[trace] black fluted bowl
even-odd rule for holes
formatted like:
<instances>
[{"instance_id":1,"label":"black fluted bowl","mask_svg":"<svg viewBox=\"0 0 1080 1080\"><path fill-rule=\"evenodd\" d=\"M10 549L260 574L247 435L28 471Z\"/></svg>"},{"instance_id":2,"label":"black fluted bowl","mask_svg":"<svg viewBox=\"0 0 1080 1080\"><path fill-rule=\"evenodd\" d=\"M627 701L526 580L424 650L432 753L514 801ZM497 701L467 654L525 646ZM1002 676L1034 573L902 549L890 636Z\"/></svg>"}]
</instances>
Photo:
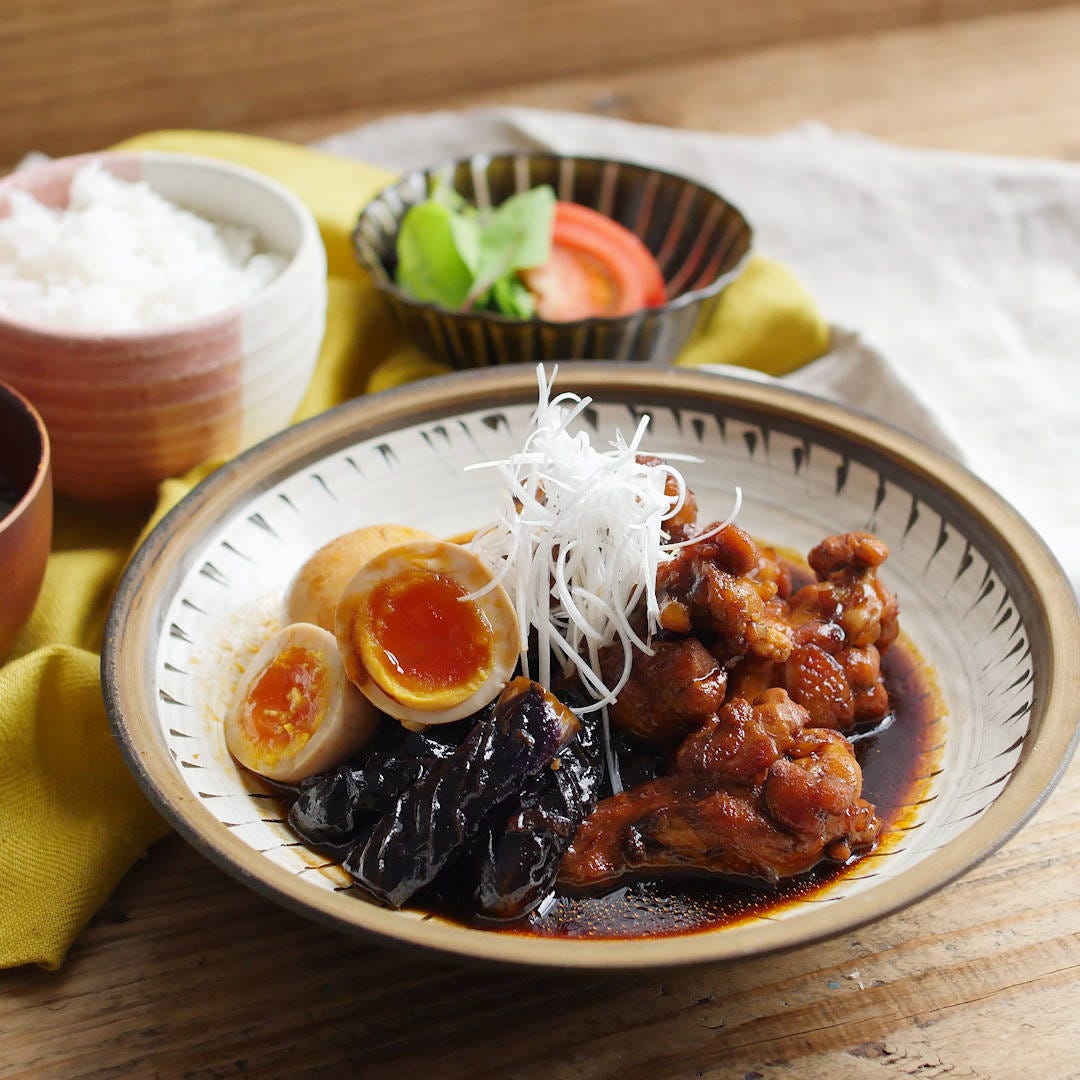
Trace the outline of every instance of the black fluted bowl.
<instances>
[{"instance_id":1,"label":"black fluted bowl","mask_svg":"<svg viewBox=\"0 0 1080 1080\"><path fill-rule=\"evenodd\" d=\"M685 178L650 167L602 159L523 153L494 156L484 154L411 172L376 196L363 210L353 234L355 254L389 304L395 317L421 350L458 368L510 363L574 359L604 359L666 362L675 358L699 320L714 306L724 288L740 274L751 251L752 229L740 211L718 193ZM616 220L634 232L657 258L666 283L667 303L617 317L597 317L568 322L516 319L485 311L460 312L414 298L394 283L397 233L407 209L426 198L434 178L442 179L480 208L495 206L513 195L541 184L551 184L559 199L584 204Z\"/></svg>"}]
</instances>

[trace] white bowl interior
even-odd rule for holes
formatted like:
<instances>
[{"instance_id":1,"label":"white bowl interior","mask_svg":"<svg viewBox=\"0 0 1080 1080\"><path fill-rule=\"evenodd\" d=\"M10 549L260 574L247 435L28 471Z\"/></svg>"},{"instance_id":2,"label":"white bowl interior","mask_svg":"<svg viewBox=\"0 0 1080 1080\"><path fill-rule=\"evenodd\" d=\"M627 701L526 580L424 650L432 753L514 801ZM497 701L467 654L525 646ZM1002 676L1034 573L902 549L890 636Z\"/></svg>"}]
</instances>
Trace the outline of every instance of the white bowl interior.
<instances>
[{"instance_id":1,"label":"white bowl interior","mask_svg":"<svg viewBox=\"0 0 1080 1080\"><path fill-rule=\"evenodd\" d=\"M159 154L146 156L142 166L143 179L162 196L210 220L246 226L255 230L267 250L290 256L296 252L304 237L303 217L291 199L282 199L282 191L247 172L234 167L179 155Z\"/></svg>"}]
</instances>

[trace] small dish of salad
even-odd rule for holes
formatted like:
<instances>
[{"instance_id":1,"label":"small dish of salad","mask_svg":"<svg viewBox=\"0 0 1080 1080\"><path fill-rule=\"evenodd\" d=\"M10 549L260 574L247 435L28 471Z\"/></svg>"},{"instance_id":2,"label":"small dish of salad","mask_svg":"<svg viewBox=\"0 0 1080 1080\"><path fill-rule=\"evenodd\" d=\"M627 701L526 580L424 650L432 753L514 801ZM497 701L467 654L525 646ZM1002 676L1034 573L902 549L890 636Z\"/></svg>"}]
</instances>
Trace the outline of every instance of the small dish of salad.
<instances>
[{"instance_id":1,"label":"small dish of salad","mask_svg":"<svg viewBox=\"0 0 1080 1080\"><path fill-rule=\"evenodd\" d=\"M457 367L556 359L671 360L725 287L739 274L751 250L752 230L739 210L717 193L693 181L639 164L538 153L475 157L410 173L380 195L363 210L353 237L356 255L420 349Z\"/></svg>"},{"instance_id":2,"label":"small dish of salad","mask_svg":"<svg viewBox=\"0 0 1080 1080\"><path fill-rule=\"evenodd\" d=\"M496 207L480 210L443 182L436 182L429 198L407 210L397 236L395 284L418 300L434 302L456 311L492 311L513 318L538 318L556 322L626 315L645 307L661 307L666 301L665 282L657 260L638 235L606 215L583 204L557 199L553 188L546 183L514 195Z\"/></svg>"}]
</instances>

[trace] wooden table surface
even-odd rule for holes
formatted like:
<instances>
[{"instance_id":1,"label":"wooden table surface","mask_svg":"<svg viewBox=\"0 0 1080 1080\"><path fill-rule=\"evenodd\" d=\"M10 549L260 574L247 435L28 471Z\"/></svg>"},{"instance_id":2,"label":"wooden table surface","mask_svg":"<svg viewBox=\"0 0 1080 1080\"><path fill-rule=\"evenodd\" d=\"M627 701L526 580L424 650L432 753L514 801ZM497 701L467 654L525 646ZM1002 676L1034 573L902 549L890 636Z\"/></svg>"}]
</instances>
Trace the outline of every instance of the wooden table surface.
<instances>
[{"instance_id":1,"label":"wooden table surface","mask_svg":"<svg viewBox=\"0 0 1080 1080\"><path fill-rule=\"evenodd\" d=\"M1080 800L1080 763L1075 761L1042 809L1014 839L975 870L923 903L853 934L776 957L663 972L571 975L488 969L371 946L309 924L249 892L174 836L162 842L133 870L80 938L59 973L24 968L0 974L0 1077L321 1076L730 1077L751 1080L798 1078L1080 1078ZM596 79L568 79L429 103L434 106L508 102L591 111L690 127L751 131L777 130L811 117L914 144L1080 158L1080 7L1064 6L955 23L830 38L664 68L630 70ZM370 118L383 108L261 127L282 137L309 138Z\"/></svg>"}]
</instances>

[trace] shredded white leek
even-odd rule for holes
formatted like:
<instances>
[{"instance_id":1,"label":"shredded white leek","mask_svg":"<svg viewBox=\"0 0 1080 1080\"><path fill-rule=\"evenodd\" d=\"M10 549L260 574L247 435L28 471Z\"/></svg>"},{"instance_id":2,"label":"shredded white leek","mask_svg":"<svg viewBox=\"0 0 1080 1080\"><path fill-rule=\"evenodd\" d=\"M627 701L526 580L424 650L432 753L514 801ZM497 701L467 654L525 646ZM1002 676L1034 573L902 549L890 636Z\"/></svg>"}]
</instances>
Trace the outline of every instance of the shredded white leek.
<instances>
[{"instance_id":1,"label":"shredded white leek","mask_svg":"<svg viewBox=\"0 0 1080 1080\"><path fill-rule=\"evenodd\" d=\"M595 703L575 710L580 714L601 710L610 775L616 791L621 787L608 735L607 711L629 679L634 647L651 654L649 641L660 625L655 586L657 569L680 544L669 544L664 524L684 506L687 487L671 460L697 460L674 454L660 455L662 464L646 465L637 460L650 418L643 416L629 442L618 431L608 450L596 450L583 430L573 434L569 428L593 400L567 392L551 397L557 366L548 379L542 365L537 365L538 403L521 450L504 460L479 463L469 469L494 468L503 483L495 522L475 535L469 547L492 568L493 582L476 596L500 583L507 589L517 613L522 672L550 686L552 655L566 674L575 668ZM624 654L620 675L613 685L606 685L598 662L599 650L617 640ZM644 641L629 618L643 601L648 635ZM536 631L538 672L530 672L529 639ZM732 522L742 500L737 488L735 510L713 532ZM670 477L676 494L665 492Z\"/></svg>"}]
</instances>

